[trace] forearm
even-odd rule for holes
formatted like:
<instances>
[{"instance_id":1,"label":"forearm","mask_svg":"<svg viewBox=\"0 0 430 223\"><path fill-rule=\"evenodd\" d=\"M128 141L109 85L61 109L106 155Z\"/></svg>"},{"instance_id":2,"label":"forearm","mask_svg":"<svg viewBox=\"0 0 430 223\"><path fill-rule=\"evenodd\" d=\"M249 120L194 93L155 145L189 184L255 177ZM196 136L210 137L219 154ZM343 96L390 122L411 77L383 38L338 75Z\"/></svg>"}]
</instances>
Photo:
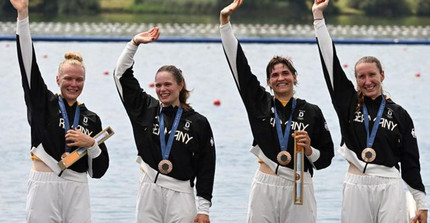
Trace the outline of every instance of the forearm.
<instances>
[{"instance_id":1,"label":"forearm","mask_svg":"<svg viewBox=\"0 0 430 223\"><path fill-rule=\"evenodd\" d=\"M22 72L24 72L27 78L27 82L29 87L31 88L30 82L31 80L30 75L31 77L31 66L33 57L32 42L29 26L29 20L28 16L22 19L18 19L17 24L17 28L16 32L17 36L18 54L22 59L23 67L21 67L21 69L23 68Z\"/></svg>"},{"instance_id":2,"label":"forearm","mask_svg":"<svg viewBox=\"0 0 430 223\"><path fill-rule=\"evenodd\" d=\"M314 22L314 26L316 37L318 42L318 46L320 50L323 62L327 69L331 82L331 86L333 87L333 64L334 58L333 43L325 23L325 22L324 18L320 20L315 20Z\"/></svg>"},{"instance_id":3,"label":"forearm","mask_svg":"<svg viewBox=\"0 0 430 223\"><path fill-rule=\"evenodd\" d=\"M119 80L124 73L124 72L133 65L134 61L134 56L138 48L136 45L131 42L128 42L126 46L122 52L119 58L118 58L115 70L115 78Z\"/></svg>"},{"instance_id":4,"label":"forearm","mask_svg":"<svg viewBox=\"0 0 430 223\"><path fill-rule=\"evenodd\" d=\"M237 57L238 41L234 35L230 22L226 24L220 26L220 30L222 43L228 63L229 63L234 78L238 86L238 80L237 61Z\"/></svg>"}]
</instances>

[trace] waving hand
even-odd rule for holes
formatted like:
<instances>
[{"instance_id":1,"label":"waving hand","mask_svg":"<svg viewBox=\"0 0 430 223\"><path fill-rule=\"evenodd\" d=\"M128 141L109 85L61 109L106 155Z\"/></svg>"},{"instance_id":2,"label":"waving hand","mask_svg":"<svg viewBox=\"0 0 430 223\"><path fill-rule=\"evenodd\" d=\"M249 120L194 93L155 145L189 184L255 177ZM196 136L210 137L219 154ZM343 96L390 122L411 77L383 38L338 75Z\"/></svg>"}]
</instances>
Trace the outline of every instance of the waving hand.
<instances>
[{"instance_id":1,"label":"waving hand","mask_svg":"<svg viewBox=\"0 0 430 223\"><path fill-rule=\"evenodd\" d=\"M234 0L233 2L221 10L220 15L220 21L221 25L223 25L229 22L229 16L234 13L233 12L237 10L238 7L242 4L244 0Z\"/></svg>"}]
</instances>

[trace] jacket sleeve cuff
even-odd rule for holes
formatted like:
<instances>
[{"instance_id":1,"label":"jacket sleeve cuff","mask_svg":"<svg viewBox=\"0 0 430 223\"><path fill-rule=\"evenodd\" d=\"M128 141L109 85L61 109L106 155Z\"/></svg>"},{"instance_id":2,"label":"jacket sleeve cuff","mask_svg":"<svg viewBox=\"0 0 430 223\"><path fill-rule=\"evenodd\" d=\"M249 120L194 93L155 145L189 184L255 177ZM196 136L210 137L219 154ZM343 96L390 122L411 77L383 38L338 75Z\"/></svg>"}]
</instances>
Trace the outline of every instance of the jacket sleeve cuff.
<instances>
[{"instance_id":1,"label":"jacket sleeve cuff","mask_svg":"<svg viewBox=\"0 0 430 223\"><path fill-rule=\"evenodd\" d=\"M428 210L428 206L427 204L426 197L425 193L419 190L417 190L411 187L407 184L408 188L412 195L416 203L417 209L418 210Z\"/></svg>"},{"instance_id":2,"label":"jacket sleeve cuff","mask_svg":"<svg viewBox=\"0 0 430 223\"><path fill-rule=\"evenodd\" d=\"M198 205L197 210L197 214L204 214L209 216L209 209L211 205L211 202L202 197L198 196L197 197Z\"/></svg>"},{"instance_id":3,"label":"jacket sleeve cuff","mask_svg":"<svg viewBox=\"0 0 430 223\"><path fill-rule=\"evenodd\" d=\"M309 156L306 156L308 159L312 164L318 160L320 156L320 151L311 146L312 152L313 153Z\"/></svg>"},{"instance_id":4,"label":"jacket sleeve cuff","mask_svg":"<svg viewBox=\"0 0 430 223\"><path fill-rule=\"evenodd\" d=\"M97 158L101 153L102 152L98 144L95 142L93 146L89 147L87 150L88 157L91 159Z\"/></svg>"}]
</instances>

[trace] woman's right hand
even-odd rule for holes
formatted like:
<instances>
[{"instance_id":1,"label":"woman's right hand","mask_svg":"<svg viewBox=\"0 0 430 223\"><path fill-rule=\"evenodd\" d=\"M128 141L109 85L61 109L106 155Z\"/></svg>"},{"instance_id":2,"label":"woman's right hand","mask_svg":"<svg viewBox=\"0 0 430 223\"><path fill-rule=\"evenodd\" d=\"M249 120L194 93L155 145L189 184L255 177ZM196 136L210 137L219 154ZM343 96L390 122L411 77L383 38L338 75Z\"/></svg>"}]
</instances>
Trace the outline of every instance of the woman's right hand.
<instances>
[{"instance_id":1,"label":"woman's right hand","mask_svg":"<svg viewBox=\"0 0 430 223\"><path fill-rule=\"evenodd\" d=\"M233 2L221 10L220 15L220 24L223 25L228 23L229 21L229 16L234 13L233 12L237 10L237 9L243 2L243 0L234 0Z\"/></svg>"},{"instance_id":2,"label":"woman's right hand","mask_svg":"<svg viewBox=\"0 0 430 223\"><path fill-rule=\"evenodd\" d=\"M153 42L157 40L160 34L159 28L158 27L154 27L149 30L145 32L140 33L134 36L132 40L131 41L132 44L137 45L141 44L142 43L146 44L147 43Z\"/></svg>"},{"instance_id":3,"label":"woman's right hand","mask_svg":"<svg viewBox=\"0 0 430 223\"><path fill-rule=\"evenodd\" d=\"M16 10L17 10L18 14L18 19L21 20L27 17L28 15L28 0L10 0L11 3Z\"/></svg>"},{"instance_id":4,"label":"woman's right hand","mask_svg":"<svg viewBox=\"0 0 430 223\"><path fill-rule=\"evenodd\" d=\"M328 7L329 1L330 0L314 0L314 3L312 7L312 11L314 19L322 19L323 17L323 11Z\"/></svg>"}]
</instances>

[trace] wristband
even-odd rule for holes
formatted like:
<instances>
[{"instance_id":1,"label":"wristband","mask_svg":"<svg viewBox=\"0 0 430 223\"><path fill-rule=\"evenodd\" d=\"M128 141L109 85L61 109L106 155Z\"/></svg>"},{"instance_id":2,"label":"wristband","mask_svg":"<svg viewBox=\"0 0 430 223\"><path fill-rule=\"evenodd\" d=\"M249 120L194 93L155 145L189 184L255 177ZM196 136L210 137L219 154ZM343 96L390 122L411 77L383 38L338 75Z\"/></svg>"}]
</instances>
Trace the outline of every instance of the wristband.
<instances>
[{"instance_id":1,"label":"wristband","mask_svg":"<svg viewBox=\"0 0 430 223\"><path fill-rule=\"evenodd\" d=\"M137 46L139 46L139 44L134 40L134 36L132 39L133 44Z\"/></svg>"}]
</instances>

